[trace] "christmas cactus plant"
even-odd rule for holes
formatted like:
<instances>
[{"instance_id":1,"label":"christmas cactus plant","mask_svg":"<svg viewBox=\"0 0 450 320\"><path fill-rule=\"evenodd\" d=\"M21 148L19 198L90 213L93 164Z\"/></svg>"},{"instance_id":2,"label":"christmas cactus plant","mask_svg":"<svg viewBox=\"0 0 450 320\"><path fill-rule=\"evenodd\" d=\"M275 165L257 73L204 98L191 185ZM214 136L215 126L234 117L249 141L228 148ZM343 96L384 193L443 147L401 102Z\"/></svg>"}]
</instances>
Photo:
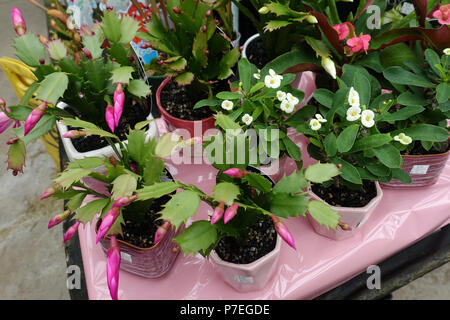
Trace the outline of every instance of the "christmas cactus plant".
<instances>
[{"instance_id":1,"label":"christmas cactus plant","mask_svg":"<svg viewBox=\"0 0 450 320\"><path fill-rule=\"evenodd\" d=\"M450 82L449 61L450 49L446 48L441 56L432 49L426 49L422 57L422 50L419 57L423 59L421 63L418 59L403 62L403 66L394 66L386 69L383 73L386 79L390 81L393 87L394 95L386 94L386 105L378 120L383 123L386 130L393 127L397 130L391 133L395 135L396 145L405 155L416 151L422 147L426 152L435 150L440 153L448 151L448 129L447 120L450 116Z\"/></svg>"},{"instance_id":2,"label":"christmas cactus plant","mask_svg":"<svg viewBox=\"0 0 450 320\"><path fill-rule=\"evenodd\" d=\"M12 14L14 25L19 36L13 40L17 56L27 65L33 68L36 81L30 85L18 105L1 110L12 120L25 122L24 126L16 125L15 133L18 138L10 151L10 156L15 158L14 165L9 164L14 173L22 172L25 156L25 146L52 129L56 120L64 116L69 117L77 116L96 124L105 130L115 131L120 122L123 109L146 98L151 89L144 81L139 79L139 73L131 55L129 42L133 39L139 27L139 23L126 15L122 21L114 11L105 12L102 22L92 28L84 27L81 33L83 56L79 64L70 56L64 43L59 39L42 43L37 36L26 32L25 23L18 9L14 8ZM55 107L59 100L68 103L73 114Z\"/></svg>"}]
</instances>

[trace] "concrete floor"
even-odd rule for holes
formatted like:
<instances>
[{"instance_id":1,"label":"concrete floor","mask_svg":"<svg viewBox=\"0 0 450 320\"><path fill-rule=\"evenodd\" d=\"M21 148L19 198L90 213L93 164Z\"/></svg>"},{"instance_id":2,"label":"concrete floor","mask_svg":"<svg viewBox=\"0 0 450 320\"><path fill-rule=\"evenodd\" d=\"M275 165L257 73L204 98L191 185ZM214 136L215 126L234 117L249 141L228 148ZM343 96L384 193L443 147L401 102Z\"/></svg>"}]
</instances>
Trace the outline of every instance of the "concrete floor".
<instances>
[{"instance_id":1,"label":"concrete floor","mask_svg":"<svg viewBox=\"0 0 450 320\"><path fill-rule=\"evenodd\" d=\"M61 225L47 231L47 224L50 218L62 210L62 202L50 198L40 202L38 198L56 175L56 167L40 140L27 147L27 160L24 174L14 177L6 169L7 140L14 135L9 130L0 136L0 214L0 292L0 299L69 299L66 284L66 267ZM46 34L45 16L42 11L36 8L25 0L0 0L0 39L3 39L3 44L0 48L0 57L5 56L14 57L14 51L12 47L12 39L15 35L10 18L10 11L14 5L20 8L26 21L28 29L37 34ZM450 299L450 263L394 292L394 299ZM4 98L9 105L15 105L18 101L4 74L0 71L0 97Z\"/></svg>"}]
</instances>

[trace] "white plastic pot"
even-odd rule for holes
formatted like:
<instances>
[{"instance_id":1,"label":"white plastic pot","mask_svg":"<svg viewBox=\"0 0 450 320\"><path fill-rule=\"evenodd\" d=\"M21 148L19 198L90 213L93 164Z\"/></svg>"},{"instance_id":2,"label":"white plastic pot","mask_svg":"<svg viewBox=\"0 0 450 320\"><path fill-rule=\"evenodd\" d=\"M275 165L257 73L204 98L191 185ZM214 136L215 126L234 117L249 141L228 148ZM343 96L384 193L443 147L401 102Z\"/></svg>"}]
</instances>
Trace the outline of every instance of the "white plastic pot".
<instances>
[{"instance_id":1,"label":"white plastic pot","mask_svg":"<svg viewBox=\"0 0 450 320\"><path fill-rule=\"evenodd\" d=\"M250 43L251 42L261 36L257 33L247 39L244 44L243 47L243 49L241 53L242 58L247 58L246 52L247 48Z\"/></svg>"}]
</instances>

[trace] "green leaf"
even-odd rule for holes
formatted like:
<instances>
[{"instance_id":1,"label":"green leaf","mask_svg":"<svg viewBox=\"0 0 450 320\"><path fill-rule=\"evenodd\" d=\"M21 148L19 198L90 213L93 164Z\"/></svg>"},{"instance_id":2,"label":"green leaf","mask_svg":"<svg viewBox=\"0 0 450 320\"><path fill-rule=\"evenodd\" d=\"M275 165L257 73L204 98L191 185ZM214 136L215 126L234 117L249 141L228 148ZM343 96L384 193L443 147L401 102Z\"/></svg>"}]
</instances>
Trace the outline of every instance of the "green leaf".
<instances>
[{"instance_id":1,"label":"green leaf","mask_svg":"<svg viewBox=\"0 0 450 320\"><path fill-rule=\"evenodd\" d=\"M133 40L136 35L136 34L140 27L139 23L140 22L127 15L123 15L120 24L120 30L121 36L119 42L122 44L128 44Z\"/></svg>"},{"instance_id":2,"label":"green leaf","mask_svg":"<svg viewBox=\"0 0 450 320\"><path fill-rule=\"evenodd\" d=\"M230 118L230 117L224 114L220 113L215 115L214 116L216 120L215 123L224 130L228 130L231 129L236 130L240 130L241 128L241 126Z\"/></svg>"},{"instance_id":3,"label":"green leaf","mask_svg":"<svg viewBox=\"0 0 450 320\"><path fill-rule=\"evenodd\" d=\"M138 195L138 199L139 201L143 201L151 199L157 199L163 196L171 193L175 191L178 187L176 183L169 181L168 182L164 182L156 183L153 184L148 186L144 186L143 188L137 190L136 193Z\"/></svg>"},{"instance_id":4,"label":"green leaf","mask_svg":"<svg viewBox=\"0 0 450 320\"><path fill-rule=\"evenodd\" d=\"M81 205L83 201L87 195L86 193L79 193L71 197L71 198L67 203L67 208L72 211L70 212L75 212Z\"/></svg>"},{"instance_id":5,"label":"green leaf","mask_svg":"<svg viewBox=\"0 0 450 320\"><path fill-rule=\"evenodd\" d=\"M262 82L258 82L253 86L252 86L249 92L249 94L252 94L256 92L265 87L265 84Z\"/></svg>"},{"instance_id":6,"label":"green leaf","mask_svg":"<svg viewBox=\"0 0 450 320\"><path fill-rule=\"evenodd\" d=\"M8 169L14 170L22 172L23 171L23 167L25 163L26 151L25 144L23 141L19 140L18 141L10 145L8 152L8 157L7 161L8 165Z\"/></svg>"},{"instance_id":7,"label":"green leaf","mask_svg":"<svg viewBox=\"0 0 450 320\"><path fill-rule=\"evenodd\" d=\"M309 198L302 195L292 195L288 193L272 193L271 196L271 201L270 210L274 215L285 218L294 217L301 215L305 215L308 203Z\"/></svg>"},{"instance_id":8,"label":"green leaf","mask_svg":"<svg viewBox=\"0 0 450 320\"><path fill-rule=\"evenodd\" d=\"M397 168L393 169L392 170L392 178L400 181L406 184L410 184L412 182L411 178L408 173L401 169Z\"/></svg>"},{"instance_id":9,"label":"green leaf","mask_svg":"<svg viewBox=\"0 0 450 320\"><path fill-rule=\"evenodd\" d=\"M36 93L36 99L42 100L54 105L57 103L58 99L62 97L68 86L68 78L66 74L62 72L57 72L47 75L41 83Z\"/></svg>"},{"instance_id":10,"label":"green leaf","mask_svg":"<svg viewBox=\"0 0 450 320\"><path fill-rule=\"evenodd\" d=\"M104 62L100 59L95 60L83 60L81 63L82 69L89 86L95 91L99 92L105 90L106 86L107 78L108 74Z\"/></svg>"},{"instance_id":11,"label":"green leaf","mask_svg":"<svg viewBox=\"0 0 450 320\"><path fill-rule=\"evenodd\" d=\"M100 158L96 157L85 157L87 158L80 159L76 159L69 163L67 167L67 169L83 168L84 169L96 168L103 165L104 161Z\"/></svg>"},{"instance_id":12,"label":"green leaf","mask_svg":"<svg viewBox=\"0 0 450 320\"><path fill-rule=\"evenodd\" d=\"M395 133L396 134L403 132L408 136L409 136L414 140L420 140L438 142L443 142L447 141L449 136L448 131L444 128L438 126L427 124L419 124L411 127L400 130L396 130ZM394 135L394 133L391 134Z\"/></svg>"},{"instance_id":13,"label":"green leaf","mask_svg":"<svg viewBox=\"0 0 450 320\"><path fill-rule=\"evenodd\" d=\"M328 157L333 157L336 155L337 151L337 139L334 133L335 132L330 132L325 138L324 142L325 150L326 152Z\"/></svg>"},{"instance_id":14,"label":"green leaf","mask_svg":"<svg viewBox=\"0 0 450 320\"><path fill-rule=\"evenodd\" d=\"M369 136L365 136L357 140L350 151L353 153L353 152L357 152L366 150L378 147L390 142L393 138L388 134L374 134Z\"/></svg>"},{"instance_id":15,"label":"green leaf","mask_svg":"<svg viewBox=\"0 0 450 320\"><path fill-rule=\"evenodd\" d=\"M342 159L337 159L333 161L333 162L337 164L341 164L342 166L341 170L341 174L340 176L344 179L352 183L357 184L362 184L362 181L358 171L353 165L346 161Z\"/></svg>"},{"instance_id":16,"label":"green leaf","mask_svg":"<svg viewBox=\"0 0 450 320\"><path fill-rule=\"evenodd\" d=\"M112 183L113 186L112 191L112 200L116 200L121 197L127 196L131 196L136 189L137 187L137 180L135 176L130 174L123 174L116 178Z\"/></svg>"},{"instance_id":17,"label":"green leaf","mask_svg":"<svg viewBox=\"0 0 450 320\"><path fill-rule=\"evenodd\" d=\"M388 80L396 84L415 86L422 87L431 88L435 85L422 76L417 75L398 66L394 66L387 69L383 72L384 77Z\"/></svg>"},{"instance_id":18,"label":"green leaf","mask_svg":"<svg viewBox=\"0 0 450 320\"><path fill-rule=\"evenodd\" d=\"M129 66L123 66L113 70L111 73L112 75L110 79L111 79L113 83L118 83L129 84L129 80L133 78L132 75L134 68Z\"/></svg>"},{"instance_id":19,"label":"green leaf","mask_svg":"<svg viewBox=\"0 0 450 320\"><path fill-rule=\"evenodd\" d=\"M369 81L368 78L361 73L360 72L356 72L353 79L353 86L355 90L359 93L361 106L368 106L370 105L371 97L371 86Z\"/></svg>"},{"instance_id":20,"label":"green leaf","mask_svg":"<svg viewBox=\"0 0 450 320\"><path fill-rule=\"evenodd\" d=\"M391 168L400 168L403 162L402 158L398 150L393 146L389 144L385 144L385 145L375 148L372 149L376 156L380 161L382 163L388 167Z\"/></svg>"},{"instance_id":21,"label":"green leaf","mask_svg":"<svg viewBox=\"0 0 450 320\"><path fill-rule=\"evenodd\" d=\"M150 86L145 83L145 81L141 80L131 80L127 88L128 92L134 95L134 96L143 98L148 96L150 94L151 90L150 91Z\"/></svg>"},{"instance_id":22,"label":"green leaf","mask_svg":"<svg viewBox=\"0 0 450 320\"><path fill-rule=\"evenodd\" d=\"M440 103L444 103L448 101L450 97L450 85L447 83L443 82L439 84L436 89L436 98L439 104Z\"/></svg>"},{"instance_id":23,"label":"green leaf","mask_svg":"<svg viewBox=\"0 0 450 320\"><path fill-rule=\"evenodd\" d=\"M194 79L194 74L190 72L183 72L175 78L175 81L180 85L186 85L191 84Z\"/></svg>"},{"instance_id":24,"label":"green leaf","mask_svg":"<svg viewBox=\"0 0 450 320\"><path fill-rule=\"evenodd\" d=\"M213 195L214 193L214 200L218 201L219 202L224 202L227 206L231 206L234 202L237 197L240 193L240 191L239 187L229 182L222 182L217 184L214 188Z\"/></svg>"},{"instance_id":25,"label":"green leaf","mask_svg":"<svg viewBox=\"0 0 450 320\"><path fill-rule=\"evenodd\" d=\"M333 94L330 90L321 88L318 88L313 94L313 96L320 104L329 108L332 108L333 102Z\"/></svg>"},{"instance_id":26,"label":"green leaf","mask_svg":"<svg viewBox=\"0 0 450 320\"><path fill-rule=\"evenodd\" d=\"M224 100L234 100L239 99L243 97L241 93L240 92L236 92L222 91L224 92L220 92L215 96L218 98Z\"/></svg>"},{"instance_id":27,"label":"green leaf","mask_svg":"<svg viewBox=\"0 0 450 320\"><path fill-rule=\"evenodd\" d=\"M120 41L122 37L121 30L121 22L119 17L118 16L117 12L113 11L110 11L106 10L103 14L102 24L101 26L104 33L107 39L112 42L118 42Z\"/></svg>"},{"instance_id":28,"label":"green leaf","mask_svg":"<svg viewBox=\"0 0 450 320\"><path fill-rule=\"evenodd\" d=\"M193 41L192 46L192 53L196 61L202 68L206 66L208 62L208 58L205 52L207 49L207 35L201 28L197 33Z\"/></svg>"},{"instance_id":29,"label":"green leaf","mask_svg":"<svg viewBox=\"0 0 450 320\"><path fill-rule=\"evenodd\" d=\"M367 165L366 163L366 169L367 167L368 171L377 176L389 176L390 172L391 174L391 169L390 169L382 164L368 163Z\"/></svg>"},{"instance_id":30,"label":"green leaf","mask_svg":"<svg viewBox=\"0 0 450 320\"><path fill-rule=\"evenodd\" d=\"M24 126L19 127L14 129L14 131L19 138L27 145L32 142L39 138L45 134L50 131L55 127L56 117L52 115L44 114L44 115L30 132L24 137Z\"/></svg>"},{"instance_id":31,"label":"green leaf","mask_svg":"<svg viewBox=\"0 0 450 320\"><path fill-rule=\"evenodd\" d=\"M215 227L211 225L208 221L195 221L178 236L174 239L178 244L186 255L188 253L204 252L217 241L217 232Z\"/></svg>"},{"instance_id":32,"label":"green leaf","mask_svg":"<svg viewBox=\"0 0 450 320\"><path fill-rule=\"evenodd\" d=\"M302 172L294 172L288 176L284 174L282 178L277 182L273 189L273 193L285 193L292 194L297 193L302 191L302 189L307 187L307 182Z\"/></svg>"},{"instance_id":33,"label":"green leaf","mask_svg":"<svg viewBox=\"0 0 450 320\"><path fill-rule=\"evenodd\" d=\"M240 53L239 48L234 48L234 49L230 51L222 57L219 63L219 67L220 69L218 77L219 81L227 78L232 74L232 70L231 69L237 62L240 56Z\"/></svg>"},{"instance_id":34,"label":"green leaf","mask_svg":"<svg viewBox=\"0 0 450 320\"><path fill-rule=\"evenodd\" d=\"M310 214L319 224L335 230L338 225L339 221L341 217L338 212L334 210L328 205L322 201L311 200L308 204L308 210Z\"/></svg>"},{"instance_id":35,"label":"green leaf","mask_svg":"<svg viewBox=\"0 0 450 320\"><path fill-rule=\"evenodd\" d=\"M127 149L131 158L139 164L143 165L146 158L150 156L150 151L146 147L151 145L146 145L146 140L147 136L145 132L141 130L130 130L128 135L126 135L128 140L127 145Z\"/></svg>"},{"instance_id":36,"label":"green leaf","mask_svg":"<svg viewBox=\"0 0 450 320\"><path fill-rule=\"evenodd\" d=\"M426 99L424 99L422 95L418 95L413 93L409 91L402 93L397 99L398 104L406 106L417 106L421 107L427 105L428 103Z\"/></svg>"},{"instance_id":37,"label":"green leaf","mask_svg":"<svg viewBox=\"0 0 450 320\"><path fill-rule=\"evenodd\" d=\"M164 161L159 158L155 156L150 156L152 157L148 158L145 164L144 169L143 178L146 184L152 184L156 182L160 181L162 175L165 168L165 164Z\"/></svg>"},{"instance_id":38,"label":"green leaf","mask_svg":"<svg viewBox=\"0 0 450 320\"><path fill-rule=\"evenodd\" d=\"M300 161L302 158L301 150L300 150L299 146L294 143L288 136L286 136L282 138L282 140L285 146L288 153L289 157L296 161Z\"/></svg>"},{"instance_id":39,"label":"green leaf","mask_svg":"<svg viewBox=\"0 0 450 320\"><path fill-rule=\"evenodd\" d=\"M340 174L339 170L336 165L329 163L322 163L318 162L318 163L308 166L305 171L305 178L310 181L316 183L323 183L323 182L331 180L334 176L336 176Z\"/></svg>"},{"instance_id":40,"label":"green leaf","mask_svg":"<svg viewBox=\"0 0 450 320\"><path fill-rule=\"evenodd\" d=\"M284 20L269 20L264 27L264 31L267 32L271 32L287 26L291 24L292 22Z\"/></svg>"},{"instance_id":41,"label":"green leaf","mask_svg":"<svg viewBox=\"0 0 450 320\"><path fill-rule=\"evenodd\" d=\"M92 56L92 59L97 59L101 57L102 57L103 50L101 47L103 40L98 37L94 35L95 36L87 36L83 37L83 42L82 40L83 46L87 49L88 49Z\"/></svg>"},{"instance_id":42,"label":"green leaf","mask_svg":"<svg viewBox=\"0 0 450 320\"><path fill-rule=\"evenodd\" d=\"M61 40L57 39L58 40L49 41L47 45L47 49L51 59L58 61L61 60L67 56L67 49L64 44Z\"/></svg>"},{"instance_id":43,"label":"green leaf","mask_svg":"<svg viewBox=\"0 0 450 320\"><path fill-rule=\"evenodd\" d=\"M45 48L41 43L36 35L28 33L20 37L14 38L14 47L17 51L16 54L19 59L29 66L36 67L40 66L40 59L46 59Z\"/></svg>"},{"instance_id":44,"label":"green leaf","mask_svg":"<svg viewBox=\"0 0 450 320\"><path fill-rule=\"evenodd\" d=\"M182 137L176 134L169 132L161 136L158 140L155 149L155 155L161 158L165 158L170 156L174 150L179 144L182 141Z\"/></svg>"},{"instance_id":45,"label":"green leaf","mask_svg":"<svg viewBox=\"0 0 450 320\"><path fill-rule=\"evenodd\" d=\"M191 191L188 190L176 193L164 206L164 209L159 213L162 215L161 218L168 221L178 229L182 222L186 222L188 218L194 215L197 211L200 204L200 199L196 192Z\"/></svg>"},{"instance_id":46,"label":"green leaf","mask_svg":"<svg viewBox=\"0 0 450 320\"><path fill-rule=\"evenodd\" d=\"M395 121L406 120L413 116L413 115L418 114L425 110L425 108L420 106L409 106L407 107L401 108L401 109L395 112L384 115L381 116L380 121Z\"/></svg>"},{"instance_id":47,"label":"green leaf","mask_svg":"<svg viewBox=\"0 0 450 320\"><path fill-rule=\"evenodd\" d=\"M348 152L352 147L354 143L359 130L359 124L353 124L343 130L338 137L336 141L338 151L342 153Z\"/></svg>"},{"instance_id":48,"label":"green leaf","mask_svg":"<svg viewBox=\"0 0 450 320\"><path fill-rule=\"evenodd\" d=\"M216 106L220 104L220 100L219 100L215 98L210 98L212 99L203 99L199 101L194 105L193 109L196 109L207 106L212 107Z\"/></svg>"},{"instance_id":49,"label":"green leaf","mask_svg":"<svg viewBox=\"0 0 450 320\"><path fill-rule=\"evenodd\" d=\"M32 110L33 109L29 107L24 105L18 105L14 106L10 106L8 107L10 111L11 112L6 112L7 116L11 119L22 121L25 121L29 114L30 114Z\"/></svg>"},{"instance_id":50,"label":"green leaf","mask_svg":"<svg viewBox=\"0 0 450 320\"><path fill-rule=\"evenodd\" d=\"M74 183L79 181L82 178L89 175L92 171L88 169L80 168L76 168L74 169L66 170L59 174L59 176L55 179L55 183L60 184L63 188L67 188L68 187Z\"/></svg>"},{"instance_id":51,"label":"green leaf","mask_svg":"<svg viewBox=\"0 0 450 320\"><path fill-rule=\"evenodd\" d=\"M78 209L74 218L80 222L84 224L88 223L86 222L91 222L94 216L98 213L100 213L103 209L110 201L109 199L97 199L99 200L95 200L91 201L82 207Z\"/></svg>"},{"instance_id":52,"label":"green leaf","mask_svg":"<svg viewBox=\"0 0 450 320\"><path fill-rule=\"evenodd\" d=\"M425 57L429 65L429 66L434 72L437 76L441 77L441 73L439 69L435 66L438 65L440 65L440 58L438 54L434 51L431 49L426 49L425 52Z\"/></svg>"},{"instance_id":53,"label":"green leaf","mask_svg":"<svg viewBox=\"0 0 450 320\"><path fill-rule=\"evenodd\" d=\"M242 87L245 92L249 92L250 91L251 94L253 89L252 84L254 81L253 74L257 73L258 71L256 67L256 66L249 62L247 58L243 58L239 60L238 65L238 71L240 80L242 83ZM262 88L261 86L260 88L254 91L253 92L254 92ZM262 84L261 82L258 83Z\"/></svg>"},{"instance_id":54,"label":"green leaf","mask_svg":"<svg viewBox=\"0 0 450 320\"><path fill-rule=\"evenodd\" d=\"M248 181L250 185L261 191L266 193L271 191L272 185L272 184L269 180L262 176L258 174L253 173L249 173L249 174L245 176L246 180Z\"/></svg>"}]
</instances>

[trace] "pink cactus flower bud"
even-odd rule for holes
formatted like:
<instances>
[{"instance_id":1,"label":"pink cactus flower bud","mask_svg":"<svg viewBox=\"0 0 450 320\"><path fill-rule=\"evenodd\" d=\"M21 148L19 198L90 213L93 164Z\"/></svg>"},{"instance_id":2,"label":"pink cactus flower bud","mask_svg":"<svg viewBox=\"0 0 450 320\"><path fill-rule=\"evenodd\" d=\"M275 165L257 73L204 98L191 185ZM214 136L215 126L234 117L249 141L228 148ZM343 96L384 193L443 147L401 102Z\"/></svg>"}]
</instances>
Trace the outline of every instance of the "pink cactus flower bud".
<instances>
[{"instance_id":1,"label":"pink cactus flower bud","mask_svg":"<svg viewBox=\"0 0 450 320\"><path fill-rule=\"evenodd\" d=\"M96 244L97 243L103 238L114 223L120 213L120 208L118 207L114 207L109 210L102 220L102 221L98 229L96 240Z\"/></svg>"},{"instance_id":2,"label":"pink cactus flower bud","mask_svg":"<svg viewBox=\"0 0 450 320\"><path fill-rule=\"evenodd\" d=\"M64 242L65 242L71 239L76 233L80 224L79 220L78 222L77 220L66 232L64 236Z\"/></svg>"},{"instance_id":3,"label":"pink cactus flower bud","mask_svg":"<svg viewBox=\"0 0 450 320\"><path fill-rule=\"evenodd\" d=\"M43 65L45 64L45 59L44 58L40 58L39 61L40 64Z\"/></svg>"},{"instance_id":4,"label":"pink cactus flower bud","mask_svg":"<svg viewBox=\"0 0 450 320\"><path fill-rule=\"evenodd\" d=\"M147 42L145 43L143 43L140 47L143 49L147 49L151 47L151 44Z\"/></svg>"},{"instance_id":5,"label":"pink cactus flower bud","mask_svg":"<svg viewBox=\"0 0 450 320\"><path fill-rule=\"evenodd\" d=\"M181 14L181 10L177 7L173 7L172 9L175 14Z\"/></svg>"},{"instance_id":6,"label":"pink cactus flower bud","mask_svg":"<svg viewBox=\"0 0 450 320\"><path fill-rule=\"evenodd\" d=\"M202 28L202 31L205 32L206 32L207 28L205 24Z\"/></svg>"},{"instance_id":7,"label":"pink cactus flower bud","mask_svg":"<svg viewBox=\"0 0 450 320\"><path fill-rule=\"evenodd\" d=\"M133 56L129 56L129 60L130 62L134 62L134 57Z\"/></svg>"},{"instance_id":8,"label":"pink cactus flower bud","mask_svg":"<svg viewBox=\"0 0 450 320\"><path fill-rule=\"evenodd\" d=\"M6 105L6 101L2 98L0 98L0 111L5 112L7 111Z\"/></svg>"},{"instance_id":9,"label":"pink cactus flower bud","mask_svg":"<svg viewBox=\"0 0 450 320\"><path fill-rule=\"evenodd\" d=\"M14 121L15 120L10 119L4 112L0 112L0 134L2 133L9 128Z\"/></svg>"},{"instance_id":10,"label":"pink cactus flower bud","mask_svg":"<svg viewBox=\"0 0 450 320\"><path fill-rule=\"evenodd\" d=\"M109 159L110 163L115 167L117 166L117 161L115 157L114 156L110 156Z\"/></svg>"},{"instance_id":11,"label":"pink cactus flower bud","mask_svg":"<svg viewBox=\"0 0 450 320\"><path fill-rule=\"evenodd\" d=\"M126 206L130 205L129 204L137 199L137 195L133 195L131 196L127 196L121 197L115 201L112 207L113 208L118 208Z\"/></svg>"},{"instance_id":12,"label":"pink cactus flower bud","mask_svg":"<svg viewBox=\"0 0 450 320\"><path fill-rule=\"evenodd\" d=\"M296 248L294 240L292 235L285 225L283 224L279 218L271 214L271 218L274 224L274 226L277 232L284 241L295 250L296 250Z\"/></svg>"},{"instance_id":13,"label":"pink cactus flower bud","mask_svg":"<svg viewBox=\"0 0 450 320\"><path fill-rule=\"evenodd\" d=\"M50 229L55 226L59 224L65 220L66 220L70 213L71 213L70 210L65 210L65 211L55 216L49 221L48 225L48 229Z\"/></svg>"},{"instance_id":14,"label":"pink cactus flower bud","mask_svg":"<svg viewBox=\"0 0 450 320\"><path fill-rule=\"evenodd\" d=\"M244 46L240 46L239 49L240 52L242 52L244 48Z\"/></svg>"},{"instance_id":15,"label":"pink cactus flower bud","mask_svg":"<svg viewBox=\"0 0 450 320\"><path fill-rule=\"evenodd\" d=\"M115 129L114 109L113 106L110 104L108 104L106 109L105 116L106 121L112 133Z\"/></svg>"},{"instance_id":16,"label":"pink cactus flower bud","mask_svg":"<svg viewBox=\"0 0 450 320\"><path fill-rule=\"evenodd\" d=\"M108 286L110 293L112 300L118 300L118 292L119 274L121 259L120 248L116 236L112 235L110 239L110 246L107 253L107 271L106 269Z\"/></svg>"},{"instance_id":17,"label":"pink cactus flower bud","mask_svg":"<svg viewBox=\"0 0 450 320\"><path fill-rule=\"evenodd\" d=\"M349 225L345 223L339 222L338 224L343 230L347 231L351 231L352 229Z\"/></svg>"},{"instance_id":18,"label":"pink cactus flower bud","mask_svg":"<svg viewBox=\"0 0 450 320\"><path fill-rule=\"evenodd\" d=\"M20 121L16 120L14 122L13 128L17 128L22 126L21 125Z\"/></svg>"},{"instance_id":19,"label":"pink cactus flower bud","mask_svg":"<svg viewBox=\"0 0 450 320\"><path fill-rule=\"evenodd\" d=\"M78 138L84 136L86 136L86 132L84 131L74 130L70 130L68 131L62 135L63 138L67 138L72 139Z\"/></svg>"},{"instance_id":20,"label":"pink cactus flower bud","mask_svg":"<svg viewBox=\"0 0 450 320\"><path fill-rule=\"evenodd\" d=\"M14 28L17 34L20 36L24 35L26 32L26 25L21 12L17 7L14 7L11 12L13 23Z\"/></svg>"},{"instance_id":21,"label":"pink cactus flower bud","mask_svg":"<svg viewBox=\"0 0 450 320\"><path fill-rule=\"evenodd\" d=\"M224 214L224 224L225 224L231 220L237 214L238 208L238 204L236 203L235 202L232 206L227 208Z\"/></svg>"},{"instance_id":22,"label":"pink cactus flower bud","mask_svg":"<svg viewBox=\"0 0 450 320\"><path fill-rule=\"evenodd\" d=\"M17 137L12 137L14 138L10 138L7 142L7 145L11 145L17 142L18 140L19 142L19 138Z\"/></svg>"},{"instance_id":23,"label":"pink cactus flower bud","mask_svg":"<svg viewBox=\"0 0 450 320\"><path fill-rule=\"evenodd\" d=\"M249 172L243 170L238 168L231 168L227 170L223 173L233 178L241 178L244 176L249 174Z\"/></svg>"},{"instance_id":24,"label":"pink cactus flower bud","mask_svg":"<svg viewBox=\"0 0 450 320\"><path fill-rule=\"evenodd\" d=\"M164 222L156 231L154 238L154 244L156 244L164 237L171 225L170 222L166 221L164 221Z\"/></svg>"},{"instance_id":25,"label":"pink cactus flower bud","mask_svg":"<svg viewBox=\"0 0 450 320\"><path fill-rule=\"evenodd\" d=\"M25 122L24 133L24 135L26 135L32 130L42 117L44 114L47 106L47 102L43 101L40 105L33 110L28 116Z\"/></svg>"},{"instance_id":26,"label":"pink cactus flower bud","mask_svg":"<svg viewBox=\"0 0 450 320\"><path fill-rule=\"evenodd\" d=\"M134 163L130 163L129 165L132 172L135 172L133 173L138 174L138 168L136 164Z\"/></svg>"},{"instance_id":27,"label":"pink cactus flower bud","mask_svg":"<svg viewBox=\"0 0 450 320\"><path fill-rule=\"evenodd\" d=\"M116 89L114 93L114 112L115 126L117 127L123 111L124 102L125 100L125 95L123 91L122 84L123 83L118 83Z\"/></svg>"},{"instance_id":28,"label":"pink cactus flower bud","mask_svg":"<svg viewBox=\"0 0 450 320\"><path fill-rule=\"evenodd\" d=\"M210 51L209 53L209 50L205 50L205 55L209 55Z\"/></svg>"},{"instance_id":29,"label":"pink cactus flower bud","mask_svg":"<svg viewBox=\"0 0 450 320\"><path fill-rule=\"evenodd\" d=\"M46 189L41 196L40 199L41 200L48 198L54 195L56 191L60 189L62 187L58 184L55 185Z\"/></svg>"},{"instance_id":30,"label":"pink cactus flower bud","mask_svg":"<svg viewBox=\"0 0 450 320\"><path fill-rule=\"evenodd\" d=\"M211 14L212 13L211 10L208 10L205 15L207 16L205 17L209 17Z\"/></svg>"},{"instance_id":31,"label":"pink cactus flower bud","mask_svg":"<svg viewBox=\"0 0 450 320\"><path fill-rule=\"evenodd\" d=\"M48 44L49 40L48 38L43 35L39 35L39 39L41 43L45 46Z\"/></svg>"},{"instance_id":32,"label":"pink cactus flower bud","mask_svg":"<svg viewBox=\"0 0 450 320\"><path fill-rule=\"evenodd\" d=\"M215 209L212 215L210 223L213 225L222 218L222 217L224 213L224 202L220 202L218 206Z\"/></svg>"},{"instance_id":33,"label":"pink cactus flower bud","mask_svg":"<svg viewBox=\"0 0 450 320\"><path fill-rule=\"evenodd\" d=\"M90 51L86 48L83 48L83 52L85 55L87 59L92 60L92 55Z\"/></svg>"}]
</instances>

